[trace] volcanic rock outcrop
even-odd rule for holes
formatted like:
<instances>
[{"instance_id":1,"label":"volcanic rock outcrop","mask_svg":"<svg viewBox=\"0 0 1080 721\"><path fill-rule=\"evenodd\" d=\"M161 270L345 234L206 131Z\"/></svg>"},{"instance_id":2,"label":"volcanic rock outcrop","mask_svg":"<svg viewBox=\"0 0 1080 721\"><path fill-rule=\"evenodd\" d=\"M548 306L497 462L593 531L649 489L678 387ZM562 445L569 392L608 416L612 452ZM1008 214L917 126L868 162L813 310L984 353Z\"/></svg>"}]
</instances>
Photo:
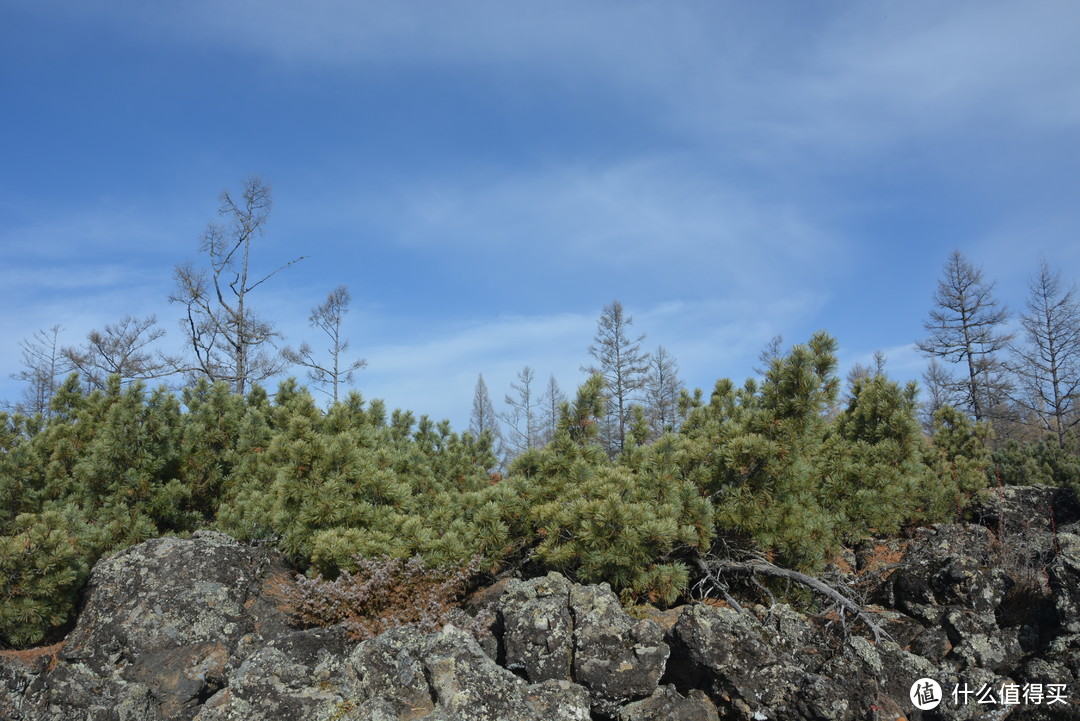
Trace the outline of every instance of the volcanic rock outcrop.
<instances>
[{"instance_id":1,"label":"volcanic rock outcrop","mask_svg":"<svg viewBox=\"0 0 1080 721\"><path fill-rule=\"evenodd\" d=\"M1080 505L1073 494L1056 488L1006 488L974 514L974 522L917 529L908 538L864 542L831 568L827 580L853 594L887 634L877 641L848 615L804 612L760 597L742 596L739 608L713 601L629 615L608 587L578 585L557 574L507 582L496 593L493 636L482 643L452 625L428 635L410 627L395 628L365 642L351 641L340 627L298 630L281 608L280 586L290 572L274 553L213 532L151 540L102 560L92 573L76 626L62 643L47 648L0 652L0 718L24 721L260 721L302 719L317 721L606 719L624 721L684 721L788 719L1080 719ZM937 709L920 711L908 695L917 680L937 680L943 697Z\"/></svg>"}]
</instances>

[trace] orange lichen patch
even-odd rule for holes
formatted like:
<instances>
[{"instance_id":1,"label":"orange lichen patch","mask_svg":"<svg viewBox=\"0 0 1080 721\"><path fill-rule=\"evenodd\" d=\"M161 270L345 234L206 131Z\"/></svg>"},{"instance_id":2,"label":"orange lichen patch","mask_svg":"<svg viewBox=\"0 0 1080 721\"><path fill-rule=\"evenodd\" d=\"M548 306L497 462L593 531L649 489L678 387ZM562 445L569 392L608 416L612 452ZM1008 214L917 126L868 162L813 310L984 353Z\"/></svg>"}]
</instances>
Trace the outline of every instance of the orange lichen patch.
<instances>
[{"instance_id":1,"label":"orange lichen patch","mask_svg":"<svg viewBox=\"0 0 1080 721\"><path fill-rule=\"evenodd\" d=\"M890 569L900 563L906 553L907 547L906 542L898 547L883 543L875 545L872 551L866 555L863 568L857 575L864 575L885 569Z\"/></svg>"},{"instance_id":2,"label":"orange lichen patch","mask_svg":"<svg viewBox=\"0 0 1080 721\"><path fill-rule=\"evenodd\" d=\"M843 555L837 555L831 562L841 573L848 574L854 573L855 569L846 559Z\"/></svg>"},{"instance_id":3,"label":"orange lichen patch","mask_svg":"<svg viewBox=\"0 0 1080 721\"><path fill-rule=\"evenodd\" d=\"M686 606L679 606L669 609L661 610L649 605L637 607L632 615L638 618L649 619L658 624L664 633L672 631L677 624Z\"/></svg>"},{"instance_id":4,"label":"orange lichen patch","mask_svg":"<svg viewBox=\"0 0 1080 721\"><path fill-rule=\"evenodd\" d=\"M12 659L32 668L40 666L45 658L46 670L52 670L56 665L59 653L66 642L62 641L51 645L23 650L8 650L0 651L0 658Z\"/></svg>"}]
</instances>

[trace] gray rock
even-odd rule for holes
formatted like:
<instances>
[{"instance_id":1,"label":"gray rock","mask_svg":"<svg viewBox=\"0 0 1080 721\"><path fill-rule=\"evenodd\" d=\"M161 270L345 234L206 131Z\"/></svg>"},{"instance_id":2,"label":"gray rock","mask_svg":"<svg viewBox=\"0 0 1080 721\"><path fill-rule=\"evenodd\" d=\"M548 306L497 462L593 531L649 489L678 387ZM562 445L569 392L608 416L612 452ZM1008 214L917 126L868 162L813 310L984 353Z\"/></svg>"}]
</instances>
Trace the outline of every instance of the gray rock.
<instances>
[{"instance_id":1,"label":"gray rock","mask_svg":"<svg viewBox=\"0 0 1080 721\"><path fill-rule=\"evenodd\" d=\"M1080 634L1080 535L1069 533L1060 533L1053 539L1056 553L1054 559L1047 567L1048 581L1063 631L1068 634Z\"/></svg>"},{"instance_id":2,"label":"gray rock","mask_svg":"<svg viewBox=\"0 0 1080 721\"><path fill-rule=\"evenodd\" d=\"M539 721L553 718L586 721L590 718L588 694L584 688L566 681L550 680L537 684L529 684L493 662L470 635L449 625L441 633L424 635L410 628L395 629L360 645L349 658L356 679L350 719L456 719L460 721L492 721L496 719L511 721Z\"/></svg>"},{"instance_id":3,"label":"gray rock","mask_svg":"<svg viewBox=\"0 0 1080 721\"><path fill-rule=\"evenodd\" d=\"M696 604L683 611L673 633L672 668L667 678L679 687L692 687L705 690L725 714L725 718L751 719L758 718L803 718L792 706L797 703L815 707L822 703L830 707L837 697L828 681L800 668L793 659L784 659L767 639L765 627L749 613L736 611L731 608Z\"/></svg>"},{"instance_id":4,"label":"gray rock","mask_svg":"<svg viewBox=\"0 0 1080 721\"><path fill-rule=\"evenodd\" d=\"M530 681L563 680L576 682L589 690L594 711L611 716L624 703L649 696L654 692L664 672L669 650L659 626L652 619L635 620L625 612L608 585L582 586L573 584L559 574L551 573L546 577L510 584L498 603L503 632L503 644L506 667Z\"/></svg>"},{"instance_id":5,"label":"gray rock","mask_svg":"<svg viewBox=\"0 0 1080 721\"><path fill-rule=\"evenodd\" d=\"M551 573L544 577L522 582L511 582L505 594L499 598L497 606L503 629L503 644L506 667L530 681L537 682L552 679L571 680L573 664L573 640L574 620L570 610L570 583L561 574Z\"/></svg>"},{"instance_id":6,"label":"gray rock","mask_svg":"<svg viewBox=\"0 0 1080 721\"><path fill-rule=\"evenodd\" d=\"M1021 486L1005 485L993 491L984 499L973 507L969 514L977 522L1007 535L1022 529L1033 528L1046 532L1052 531L1080 521L1080 501L1072 489L1043 486Z\"/></svg>"},{"instance_id":7,"label":"gray rock","mask_svg":"<svg viewBox=\"0 0 1080 721\"><path fill-rule=\"evenodd\" d=\"M22 692L20 713L27 719L112 719L125 720L192 719L206 701L227 684L229 675L247 651L288 630L287 619L264 588L284 567L269 552L241 545L223 533L199 532L189 539L160 538L126 549L99 562L91 574L83 609L75 627L58 652L56 668L33 668L32 681Z\"/></svg>"},{"instance_id":8,"label":"gray rock","mask_svg":"<svg viewBox=\"0 0 1080 721\"><path fill-rule=\"evenodd\" d=\"M227 680L227 687L208 698L195 717L195 721L235 721L286 718L308 719L329 718L345 705L353 689L346 662L346 643L339 629L319 629L291 633L267 643L243 661Z\"/></svg>"},{"instance_id":9,"label":"gray rock","mask_svg":"<svg viewBox=\"0 0 1080 721\"><path fill-rule=\"evenodd\" d=\"M164 651L186 648L193 654L200 648L206 656L205 663L211 667L224 648L226 655L243 640L250 642L288 631L287 616L276 609L263 588L275 574L285 573L284 567L266 550L244 546L224 534L201 531L189 539L157 538L113 555L96 564L89 580L84 607L60 655L64 661L81 663L103 676L145 661L153 669ZM185 664L196 665L200 662L188 654Z\"/></svg>"},{"instance_id":10,"label":"gray rock","mask_svg":"<svg viewBox=\"0 0 1080 721\"><path fill-rule=\"evenodd\" d=\"M631 700L648 696L654 692L662 675L670 652L659 626L649 619L633 620L623 609L607 584L598 586L573 586L570 595L570 605L574 622L574 680L587 688L592 696L594 709L607 715L613 715L619 706Z\"/></svg>"},{"instance_id":11,"label":"gray rock","mask_svg":"<svg viewBox=\"0 0 1080 721\"><path fill-rule=\"evenodd\" d=\"M680 695L672 685L660 686L649 698L626 705L619 710L618 721L719 721L716 707L702 691L695 689L691 690L687 696Z\"/></svg>"}]
</instances>

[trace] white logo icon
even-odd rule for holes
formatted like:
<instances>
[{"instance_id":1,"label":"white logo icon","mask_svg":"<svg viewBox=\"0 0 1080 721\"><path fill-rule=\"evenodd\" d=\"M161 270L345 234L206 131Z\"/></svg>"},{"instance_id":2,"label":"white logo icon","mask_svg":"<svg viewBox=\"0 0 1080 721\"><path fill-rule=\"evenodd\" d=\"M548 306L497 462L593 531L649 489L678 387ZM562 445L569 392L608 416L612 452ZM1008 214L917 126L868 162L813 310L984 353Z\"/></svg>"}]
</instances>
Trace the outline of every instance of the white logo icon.
<instances>
[{"instance_id":1,"label":"white logo icon","mask_svg":"<svg viewBox=\"0 0 1080 721\"><path fill-rule=\"evenodd\" d=\"M935 680L928 678L921 678L912 685L909 694L911 700L915 707L921 710L928 710L936 708L941 703L942 697L942 691L940 686Z\"/></svg>"}]
</instances>

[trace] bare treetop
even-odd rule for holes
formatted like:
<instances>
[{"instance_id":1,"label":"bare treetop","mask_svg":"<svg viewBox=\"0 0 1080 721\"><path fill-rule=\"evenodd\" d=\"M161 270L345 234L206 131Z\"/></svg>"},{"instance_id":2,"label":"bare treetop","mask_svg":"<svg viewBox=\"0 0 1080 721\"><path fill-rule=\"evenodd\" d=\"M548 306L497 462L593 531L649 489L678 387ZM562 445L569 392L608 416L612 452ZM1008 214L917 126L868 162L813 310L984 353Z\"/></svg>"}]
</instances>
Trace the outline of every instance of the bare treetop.
<instances>
[{"instance_id":1,"label":"bare treetop","mask_svg":"<svg viewBox=\"0 0 1080 721\"><path fill-rule=\"evenodd\" d=\"M644 334L635 336L629 331L634 319L625 313L621 302L614 300L604 308L599 320L594 342L587 350L597 363L581 367L587 373L601 376L604 382L607 405L607 415L605 431L609 454L616 455L623 450L630 414L630 407L645 384L649 365L649 355L641 350L641 344L645 338Z\"/></svg>"},{"instance_id":2,"label":"bare treetop","mask_svg":"<svg viewBox=\"0 0 1080 721\"><path fill-rule=\"evenodd\" d=\"M924 327L930 335L916 344L925 355L967 365L966 379L957 382L956 390L977 421L983 420L1003 398L1008 385L1002 367L995 354L1006 348L1012 336L1002 329L1008 318L1007 308L999 306L993 295L994 283L984 281L981 270L968 262L959 251L954 250L944 268L944 276L939 282L933 298L934 306Z\"/></svg>"},{"instance_id":3,"label":"bare treetop","mask_svg":"<svg viewBox=\"0 0 1080 721\"><path fill-rule=\"evenodd\" d=\"M285 364L272 343L279 336L271 323L258 317L250 306L248 294L282 270L302 260L301 256L256 279L251 273L251 246L254 239L262 235L272 206L270 186L255 175L246 179L239 203L227 190L221 194L219 212L227 221L225 225L210 223L202 235L200 248L209 260L209 271L197 269L190 263L178 266L175 273L177 289L169 300L185 305L186 315L182 324L195 360L186 370L214 381L221 380L229 382L237 393L243 394L249 382L265 379L281 371Z\"/></svg>"},{"instance_id":4,"label":"bare treetop","mask_svg":"<svg viewBox=\"0 0 1080 721\"><path fill-rule=\"evenodd\" d=\"M1042 259L1038 272L1030 281L1027 311L1020 317L1024 343L1012 346L1014 359L1013 370L1020 382L1016 401L1038 420L1043 431L1053 432L1060 448L1066 448L1068 431L1080 422L1080 417L1076 413L1076 399L1080 391L1080 306L1074 296L1074 288L1065 288L1059 273L1052 271L1046 261Z\"/></svg>"}]
</instances>

